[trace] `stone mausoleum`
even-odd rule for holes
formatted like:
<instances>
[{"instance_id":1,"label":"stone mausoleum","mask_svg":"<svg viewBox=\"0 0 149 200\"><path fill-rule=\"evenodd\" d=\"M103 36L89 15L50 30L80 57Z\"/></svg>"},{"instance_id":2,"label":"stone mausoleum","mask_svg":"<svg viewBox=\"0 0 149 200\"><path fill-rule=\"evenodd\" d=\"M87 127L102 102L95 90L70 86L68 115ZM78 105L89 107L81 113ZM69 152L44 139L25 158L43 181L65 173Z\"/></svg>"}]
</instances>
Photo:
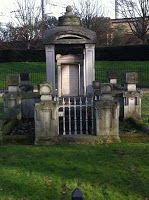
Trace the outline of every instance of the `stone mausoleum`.
<instances>
[{"instance_id":1,"label":"stone mausoleum","mask_svg":"<svg viewBox=\"0 0 149 200\"><path fill-rule=\"evenodd\" d=\"M7 121L14 119L20 120L24 118L33 118L35 122L35 145L44 145L66 143L95 143L93 144L112 142L120 142L119 131L119 117L124 118L135 116L140 119L141 117L141 92L135 88L138 81L138 75L135 73L127 73L123 75L123 86L117 84L117 72L108 72L109 83L102 83L99 81L95 81L95 52L96 34L91 30L81 27L79 17L72 14L72 10L70 6L67 6L65 15L59 18L59 23L57 27L45 32L43 39L45 45L46 57L46 83L43 83L38 86L31 86L29 73L22 73L19 75L8 75L7 78L8 92L3 95L5 119ZM60 55L59 53L55 54L55 48L67 49L74 49L77 47L81 48L82 52L81 54L74 54ZM55 61L57 64L57 87L56 89L55 65Z\"/></svg>"},{"instance_id":2,"label":"stone mausoleum","mask_svg":"<svg viewBox=\"0 0 149 200\"><path fill-rule=\"evenodd\" d=\"M43 37L43 41L45 45L46 55L46 66L47 82L50 82L52 85L53 95L55 95L55 57L56 55L57 67L57 81L58 79L57 88L57 93L59 97L64 96L87 96L92 94L92 83L95 79L95 53L96 33L88 29L84 28L80 25L80 18L72 14L72 8L69 6L67 6L65 15L59 18L58 26L45 32ZM64 48L76 48L80 47L82 50L82 55L61 55L59 54L55 55L55 49L59 47Z\"/></svg>"}]
</instances>

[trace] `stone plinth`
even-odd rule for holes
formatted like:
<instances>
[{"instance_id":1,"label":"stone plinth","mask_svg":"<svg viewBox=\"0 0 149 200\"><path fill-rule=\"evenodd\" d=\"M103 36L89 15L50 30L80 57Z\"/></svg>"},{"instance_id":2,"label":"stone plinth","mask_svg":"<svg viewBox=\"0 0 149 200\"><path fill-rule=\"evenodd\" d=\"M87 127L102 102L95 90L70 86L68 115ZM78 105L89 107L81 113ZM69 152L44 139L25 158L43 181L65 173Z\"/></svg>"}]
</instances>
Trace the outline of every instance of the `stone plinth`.
<instances>
[{"instance_id":1,"label":"stone plinth","mask_svg":"<svg viewBox=\"0 0 149 200\"><path fill-rule=\"evenodd\" d=\"M139 119L141 119L141 100L142 92L138 90L139 91L131 91L133 92L127 91L123 93L124 103L124 118L135 117Z\"/></svg>"},{"instance_id":2,"label":"stone plinth","mask_svg":"<svg viewBox=\"0 0 149 200\"><path fill-rule=\"evenodd\" d=\"M58 136L59 129L58 112L58 105L56 102L50 101L42 101L39 103L35 104L35 144L37 145L41 143L42 141L42 144L46 143L47 140L49 140L49 138L56 137Z\"/></svg>"},{"instance_id":3,"label":"stone plinth","mask_svg":"<svg viewBox=\"0 0 149 200\"><path fill-rule=\"evenodd\" d=\"M8 87L8 92L18 92L19 87L20 77L19 75L7 75L6 78L6 83Z\"/></svg>"},{"instance_id":4,"label":"stone plinth","mask_svg":"<svg viewBox=\"0 0 149 200\"><path fill-rule=\"evenodd\" d=\"M97 101L95 102L96 114L96 135L99 136L100 136L111 139L112 141L112 137L117 138L118 142L120 140L119 137L119 104L117 102L109 101Z\"/></svg>"},{"instance_id":5,"label":"stone plinth","mask_svg":"<svg viewBox=\"0 0 149 200\"><path fill-rule=\"evenodd\" d=\"M10 93L6 93L3 95L4 105L4 119L7 121L16 119L20 120L22 116L21 113L21 101L22 97L21 93L17 92L19 93L15 92L17 93L13 92L8 92Z\"/></svg>"},{"instance_id":6,"label":"stone plinth","mask_svg":"<svg viewBox=\"0 0 149 200\"><path fill-rule=\"evenodd\" d=\"M56 101L52 101L52 88L51 84L47 83L43 84L41 84L40 87L41 102L35 104L35 143L36 145L41 144L46 144L46 141L50 139L51 138L58 137L59 129L58 107L58 103Z\"/></svg>"},{"instance_id":7,"label":"stone plinth","mask_svg":"<svg viewBox=\"0 0 149 200\"><path fill-rule=\"evenodd\" d=\"M100 96L101 94L100 100L96 101L95 102L95 106L96 124L96 135L99 136L107 138L107 140L112 140L114 137L114 140L120 141L119 134L119 104L118 102L114 102L112 95L112 84L100 84L99 86Z\"/></svg>"},{"instance_id":8,"label":"stone plinth","mask_svg":"<svg viewBox=\"0 0 149 200\"><path fill-rule=\"evenodd\" d=\"M107 78L108 76L109 83L113 84L117 84L118 75L117 72L113 71L108 71L107 74Z\"/></svg>"},{"instance_id":9,"label":"stone plinth","mask_svg":"<svg viewBox=\"0 0 149 200\"><path fill-rule=\"evenodd\" d=\"M130 73L124 73L123 76L124 90L131 91L136 91L136 85L138 82L138 74L134 72Z\"/></svg>"}]
</instances>

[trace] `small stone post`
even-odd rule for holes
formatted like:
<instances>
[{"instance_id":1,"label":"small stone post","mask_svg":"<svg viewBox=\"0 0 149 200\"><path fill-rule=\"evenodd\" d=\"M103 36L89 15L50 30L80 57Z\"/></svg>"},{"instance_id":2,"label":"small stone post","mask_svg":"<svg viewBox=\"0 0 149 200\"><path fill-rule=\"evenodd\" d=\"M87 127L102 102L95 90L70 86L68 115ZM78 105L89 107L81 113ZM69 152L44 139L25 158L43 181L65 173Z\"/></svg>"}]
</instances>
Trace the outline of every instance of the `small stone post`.
<instances>
[{"instance_id":1,"label":"small stone post","mask_svg":"<svg viewBox=\"0 0 149 200\"><path fill-rule=\"evenodd\" d=\"M7 121L16 119L20 120L21 118L21 102L22 96L20 92L19 91L19 82L20 80L19 75L7 75L6 80L8 87L8 93L6 93L3 95L4 105L4 119Z\"/></svg>"},{"instance_id":2,"label":"small stone post","mask_svg":"<svg viewBox=\"0 0 149 200\"><path fill-rule=\"evenodd\" d=\"M108 71L107 74L107 78L108 76L109 83L113 84L117 84L118 75L117 72L113 71Z\"/></svg>"},{"instance_id":3,"label":"small stone post","mask_svg":"<svg viewBox=\"0 0 149 200\"><path fill-rule=\"evenodd\" d=\"M40 85L40 88L41 102L35 104L35 145L44 145L53 143L52 141L57 137L58 137L59 130L58 111L58 105L57 101L53 101L52 98L52 87L50 83L45 83Z\"/></svg>"},{"instance_id":4,"label":"small stone post","mask_svg":"<svg viewBox=\"0 0 149 200\"><path fill-rule=\"evenodd\" d=\"M27 72L21 72L20 75L21 86L28 86L29 84L30 78L30 74Z\"/></svg>"},{"instance_id":5,"label":"small stone post","mask_svg":"<svg viewBox=\"0 0 149 200\"><path fill-rule=\"evenodd\" d=\"M95 101L95 106L96 124L96 135L102 138L104 142L112 142L116 141L118 142L120 141L119 134L119 103L115 102L112 96L112 88L113 88L112 84L107 84L101 83L103 84L96 84L100 86L99 87L101 97L99 98L100 100ZM95 81L94 84L96 85Z\"/></svg>"},{"instance_id":6,"label":"small stone post","mask_svg":"<svg viewBox=\"0 0 149 200\"><path fill-rule=\"evenodd\" d=\"M136 85L138 82L138 74L136 73L125 73L123 76L124 86L124 90L125 90L123 94L124 102L124 118L133 117L137 117L135 118L141 119L141 99L142 93L141 91L136 89Z\"/></svg>"}]
</instances>

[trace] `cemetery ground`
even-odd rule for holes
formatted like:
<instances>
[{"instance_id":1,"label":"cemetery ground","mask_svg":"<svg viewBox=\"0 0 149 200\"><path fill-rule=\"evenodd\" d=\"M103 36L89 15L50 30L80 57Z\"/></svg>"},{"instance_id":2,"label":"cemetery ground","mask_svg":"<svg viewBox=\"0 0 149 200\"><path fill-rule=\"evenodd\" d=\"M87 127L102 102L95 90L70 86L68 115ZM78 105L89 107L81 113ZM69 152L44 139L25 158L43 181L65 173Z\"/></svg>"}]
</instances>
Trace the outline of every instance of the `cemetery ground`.
<instances>
[{"instance_id":1,"label":"cemetery ground","mask_svg":"<svg viewBox=\"0 0 149 200\"><path fill-rule=\"evenodd\" d=\"M21 145L0 145L0 200L66 200L70 200L72 191L77 187L80 189L83 194L84 200L148 200L149 196L149 139L145 142L140 140L134 141L133 136L130 141L116 144L88 145L59 145L45 146ZM126 122L122 122L120 125L120 131L124 134L133 135L142 134L141 138L145 134L130 123ZM149 93L143 93L142 102L142 120L144 124L148 125L149 107ZM2 97L0 97L0 119L3 120L3 104ZM27 65L31 67L30 63L13 63L17 66L26 68ZM149 62L136 62L136 65L141 66L147 66ZM45 67L45 63L32 63L35 68L40 66ZM12 66L9 62L6 65L3 62L0 66ZM120 66L120 63L115 62L118 67L124 66L125 62ZM107 64L112 67L114 62L108 62ZM134 61L132 65L134 67Z\"/></svg>"},{"instance_id":2,"label":"cemetery ground","mask_svg":"<svg viewBox=\"0 0 149 200\"><path fill-rule=\"evenodd\" d=\"M19 145L0 145L0 200L33 200L31 199L40 200L49 200L47 199L56 200L70 200L72 191L77 187L82 191L84 199L89 200L95 200L99 199L104 200L127 200L145 200L149 199L149 143L137 141L137 144L130 140L130 142L124 142L117 144L89 145L61 145L45 146ZM142 115L144 123L147 123L147 120L149 108L148 101L149 103L149 93L144 93L142 100ZM126 134L139 134L140 132L126 123L125 128ZM2 98L0 98L0 107L1 119L3 119L3 105Z\"/></svg>"},{"instance_id":3,"label":"cemetery ground","mask_svg":"<svg viewBox=\"0 0 149 200\"><path fill-rule=\"evenodd\" d=\"M4 145L0 147L0 199L5 200L70 200L72 191L77 187L82 191L84 200L143 200L149 199L149 147L149 143L120 143L118 144L96 145L69 145L37 146Z\"/></svg>"}]
</instances>

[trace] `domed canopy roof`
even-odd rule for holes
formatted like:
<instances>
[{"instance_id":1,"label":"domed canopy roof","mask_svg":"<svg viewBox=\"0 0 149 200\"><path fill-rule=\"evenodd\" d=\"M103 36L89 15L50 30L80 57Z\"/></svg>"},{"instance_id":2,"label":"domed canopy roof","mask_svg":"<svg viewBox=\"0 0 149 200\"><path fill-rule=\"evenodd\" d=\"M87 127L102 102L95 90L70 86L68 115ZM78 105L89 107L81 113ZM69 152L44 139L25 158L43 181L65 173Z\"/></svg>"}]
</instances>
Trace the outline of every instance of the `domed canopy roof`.
<instances>
[{"instance_id":1,"label":"domed canopy roof","mask_svg":"<svg viewBox=\"0 0 149 200\"><path fill-rule=\"evenodd\" d=\"M92 44L96 43L96 33L93 31L89 29L83 28L80 24L80 18L72 14L72 8L69 6L67 6L65 15L60 17L59 16L59 21L58 26L52 29L46 31L44 35L43 36L43 41L45 45L52 44Z\"/></svg>"}]
</instances>

